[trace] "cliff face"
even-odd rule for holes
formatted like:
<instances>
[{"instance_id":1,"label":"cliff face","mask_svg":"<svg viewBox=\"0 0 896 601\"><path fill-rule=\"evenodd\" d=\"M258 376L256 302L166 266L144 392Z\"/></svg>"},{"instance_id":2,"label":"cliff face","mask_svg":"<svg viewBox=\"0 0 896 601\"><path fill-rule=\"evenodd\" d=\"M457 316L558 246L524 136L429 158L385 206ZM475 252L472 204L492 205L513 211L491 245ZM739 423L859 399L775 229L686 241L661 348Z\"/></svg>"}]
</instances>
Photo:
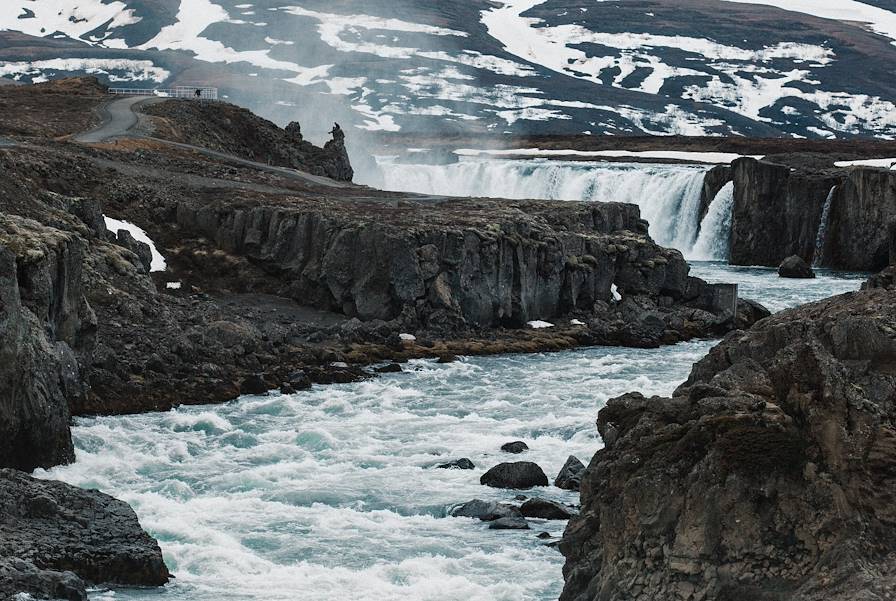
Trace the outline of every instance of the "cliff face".
<instances>
[{"instance_id":1,"label":"cliff face","mask_svg":"<svg viewBox=\"0 0 896 601\"><path fill-rule=\"evenodd\" d=\"M598 428L606 446L595 454L582 481L582 513L570 522L560 548L566 557L564 601L616 601L628 599L812 600L885 599L896 585L896 374L896 299L892 292L878 289L833 298L766 318L747 332L733 332L701 361L672 398L650 398L633 393L610 401L598 416Z\"/></svg>"},{"instance_id":2,"label":"cliff face","mask_svg":"<svg viewBox=\"0 0 896 601\"><path fill-rule=\"evenodd\" d=\"M896 222L896 172L888 170L854 168L849 171L848 175L839 185L831 206L829 226L821 264L856 270L875 271L887 265L890 259L890 226Z\"/></svg>"},{"instance_id":3,"label":"cliff face","mask_svg":"<svg viewBox=\"0 0 896 601\"><path fill-rule=\"evenodd\" d=\"M796 167L751 159L739 159L732 164L735 189L731 242L731 260L732 264L777 266L787 256L798 255L811 264L815 259L822 266L850 270L875 271L888 264L888 226L896 217L896 173L887 170L871 168L825 169L802 165ZM823 245L817 258L816 242L821 225L824 206L833 189Z\"/></svg>"},{"instance_id":4,"label":"cliff face","mask_svg":"<svg viewBox=\"0 0 896 601\"><path fill-rule=\"evenodd\" d=\"M177 212L177 225L189 232L198 232L229 253L246 256L280 275L288 284L280 291L300 302L365 320L390 320L409 312L422 327L461 322L471 327L521 326L527 321L592 310L595 302L612 300L611 286L615 283L624 294L667 295L677 300L683 297L688 286L687 265L679 252L662 248L650 241L636 206L617 204L575 204L515 203L502 210L492 202L479 206L473 201L445 200L440 207L443 212L468 211L467 224L446 227L428 220L423 207L413 202L399 203L398 220L371 219L320 210L267 207L245 208L221 205L196 208L181 203ZM477 212L483 213L481 223L474 218Z\"/></svg>"},{"instance_id":5,"label":"cliff face","mask_svg":"<svg viewBox=\"0 0 896 601\"><path fill-rule=\"evenodd\" d=\"M83 294L81 278L84 244L76 235L44 226L34 221L0 214L0 330L3 334L0 344L0 466L29 470L68 462L73 459L68 403L84 396L85 388L80 375L79 361L87 364L93 347L96 319Z\"/></svg>"}]
</instances>

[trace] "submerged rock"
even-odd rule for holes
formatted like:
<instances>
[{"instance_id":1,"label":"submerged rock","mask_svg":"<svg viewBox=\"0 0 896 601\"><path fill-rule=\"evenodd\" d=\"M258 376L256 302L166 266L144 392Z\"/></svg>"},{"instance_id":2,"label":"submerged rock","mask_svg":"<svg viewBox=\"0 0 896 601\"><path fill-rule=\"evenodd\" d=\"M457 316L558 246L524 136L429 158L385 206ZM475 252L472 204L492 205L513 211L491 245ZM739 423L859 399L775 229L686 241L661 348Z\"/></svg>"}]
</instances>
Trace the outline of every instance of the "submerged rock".
<instances>
[{"instance_id":1,"label":"submerged rock","mask_svg":"<svg viewBox=\"0 0 896 601\"><path fill-rule=\"evenodd\" d=\"M809 265L800 257L795 255L786 258L781 264L778 269L779 276L784 278L801 279L812 279L816 277L815 273Z\"/></svg>"},{"instance_id":2,"label":"submerged rock","mask_svg":"<svg viewBox=\"0 0 896 601\"><path fill-rule=\"evenodd\" d=\"M501 463L487 471L480 479L480 483L484 485L497 488L520 489L525 489L537 486L548 486L549 482L543 471L537 464L530 462L515 462L513 463Z\"/></svg>"},{"instance_id":3,"label":"submerged rock","mask_svg":"<svg viewBox=\"0 0 896 601\"><path fill-rule=\"evenodd\" d=\"M578 491L580 487L581 478L586 468L579 459L573 456L569 456L567 460L555 479L554 485L561 489ZM605 440L605 444L612 444L610 443Z\"/></svg>"},{"instance_id":4,"label":"submerged rock","mask_svg":"<svg viewBox=\"0 0 896 601\"><path fill-rule=\"evenodd\" d=\"M515 454L519 454L530 449L524 441L507 442L501 446L501 450L507 453Z\"/></svg>"},{"instance_id":5,"label":"submerged rock","mask_svg":"<svg viewBox=\"0 0 896 601\"><path fill-rule=\"evenodd\" d=\"M85 598L84 591L86 584L95 583L142 586L157 586L167 583L169 575L157 542L142 530L133 510L125 503L99 492L79 489L63 483L38 480L16 470L2 469L0 473L0 598L6 599L21 591L38 596L80 600Z\"/></svg>"},{"instance_id":6,"label":"submerged rock","mask_svg":"<svg viewBox=\"0 0 896 601\"><path fill-rule=\"evenodd\" d=\"M475 469L475 466L471 460L467 458L463 458L439 465L438 464L437 468L446 469L453 469L470 470Z\"/></svg>"},{"instance_id":7,"label":"submerged rock","mask_svg":"<svg viewBox=\"0 0 896 601\"><path fill-rule=\"evenodd\" d=\"M550 520L567 520L576 515L576 512L561 504L553 501L539 498L532 498L523 503L520 509L522 515L528 518L538 518Z\"/></svg>"},{"instance_id":8,"label":"submerged rock","mask_svg":"<svg viewBox=\"0 0 896 601\"><path fill-rule=\"evenodd\" d=\"M400 373L404 371L401 365L397 363L391 363L384 366L378 367L374 369L378 373Z\"/></svg>"},{"instance_id":9,"label":"submerged rock","mask_svg":"<svg viewBox=\"0 0 896 601\"><path fill-rule=\"evenodd\" d=\"M505 517L492 521L489 526L489 529L500 530L526 530L530 529L528 522L523 517Z\"/></svg>"}]
</instances>

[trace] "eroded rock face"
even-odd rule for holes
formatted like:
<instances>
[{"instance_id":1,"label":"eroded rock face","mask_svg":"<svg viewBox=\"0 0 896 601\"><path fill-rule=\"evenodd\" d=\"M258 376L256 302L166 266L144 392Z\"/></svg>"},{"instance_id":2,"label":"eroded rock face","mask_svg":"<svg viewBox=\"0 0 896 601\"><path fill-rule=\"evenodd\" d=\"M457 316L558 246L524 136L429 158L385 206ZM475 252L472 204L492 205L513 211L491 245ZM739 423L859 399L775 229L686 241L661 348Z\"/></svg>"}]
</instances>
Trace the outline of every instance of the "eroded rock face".
<instances>
[{"instance_id":1,"label":"eroded rock face","mask_svg":"<svg viewBox=\"0 0 896 601\"><path fill-rule=\"evenodd\" d=\"M6 599L24 591L40 598L86 599L85 586L90 583L109 583L123 585L159 586L167 582L169 575L157 542L143 531L133 510L126 504L100 492L83 490L58 482L37 480L15 470L0 469L0 597Z\"/></svg>"},{"instance_id":2,"label":"eroded rock face","mask_svg":"<svg viewBox=\"0 0 896 601\"><path fill-rule=\"evenodd\" d=\"M735 183L735 203L733 211L731 246L731 260L732 264L777 266L787 257L795 255L810 263L835 268L862 271L877 271L888 264L890 241L888 226L896 217L896 173L886 169L864 168L839 169L794 163L796 167L748 158L732 162L732 178ZM825 234L817 248L824 206L830 196L830 205ZM710 177L705 187L713 183Z\"/></svg>"},{"instance_id":3,"label":"eroded rock face","mask_svg":"<svg viewBox=\"0 0 896 601\"><path fill-rule=\"evenodd\" d=\"M97 321L83 294L81 279L84 244L77 236L18 217L0 215L0 362L0 466L27 470L70 462L73 458L73 448L69 428L69 402L83 397L86 390L80 374L79 361L88 360L93 348Z\"/></svg>"},{"instance_id":4,"label":"eroded rock face","mask_svg":"<svg viewBox=\"0 0 896 601\"><path fill-rule=\"evenodd\" d=\"M578 311L593 312L596 303L612 303L611 286L615 283L624 295L634 298L668 296L670 304L692 302L707 309L715 287L688 276L688 266L679 251L662 248L651 240L635 206L612 203L573 203L562 209L555 204L519 202L503 210L488 203L488 210L472 201L446 200L440 212L432 211L433 223L425 206L406 202L407 216L396 221L390 207L367 218L315 208L212 206L198 208L182 203L176 212L179 227L205 236L228 253L245 257L285 276L289 286L277 291L301 302L368 321L408 317L419 327L519 327L531 320L549 318ZM453 216L456 210L465 213L458 225L437 222ZM358 209L375 212L373 206Z\"/></svg>"},{"instance_id":5,"label":"eroded rock face","mask_svg":"<svg viewBox=\"0 0 896 601\"><path fill-rule=\"evenodd\" d=\"M732 333L693 368L690 378L669 398L647 398L633 393L610 401L598 416L598 428L608 446L595 454L582 481L582 512L568 526L560 548L566 557L564 600L695 599L832 600L881 599L896 586L896 298L887 290L873 290L833 298L769 317L749 331Z\"/></svg>"}]
</instances>

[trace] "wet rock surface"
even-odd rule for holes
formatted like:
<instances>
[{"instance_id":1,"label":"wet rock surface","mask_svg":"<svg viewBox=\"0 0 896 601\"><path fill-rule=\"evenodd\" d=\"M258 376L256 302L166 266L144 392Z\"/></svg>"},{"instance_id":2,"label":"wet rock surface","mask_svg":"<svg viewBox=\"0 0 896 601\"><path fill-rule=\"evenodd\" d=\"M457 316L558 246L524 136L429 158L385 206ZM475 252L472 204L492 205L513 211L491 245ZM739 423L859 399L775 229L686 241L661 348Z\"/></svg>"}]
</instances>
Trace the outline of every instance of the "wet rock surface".
<instances>
[{"instance_id":1,"label":"wet rock surface","mask_svg":"<svg viewBox=\"0 0 896 601\"><path fill-rule=\"evenodd\" d=\"M524 452L529 449L528 445L522 441L515 441L506 443L501 446L501 451L512 454L519 454Z\"/></svg>"},{"instance_id":2,"label":"wet rock surface","mask_svg":"<svg viewBox=\"0 0 896 601\"><path fill-rule=\"evenodd\" d=\"M168 582L169 575L157 543L142 530L133 511L127 504L99 492L82 490L62 483L38 480L14 470L0 468L0 597L7 599L18 593L25 592L39 598L87 599L84 592L86 585L108 583L122 585L157 586Z\"/></svg>"},{"instance_id":3,"label":"wet rock surface","mask_svg":"<svg viewBox=\"0 0 896 601\"><path fill-rule=\"evenodd\" d=\"M526 489L538 486L548 486L548 480L542 469L536 463L525 462L501 463L490 469L480 477L480 483L484 485L497 488L520 489Z\"/></svg>"},{"instance_id":4,"label":"wet rock surface","mask_svg":"<svg viewBox=\"0 0 896 601\"><path fill-rule=\"evenodd\" d=\"M647 398L635 393L611 400L598 416L598 428L607 446L593 457L582 480L582 511L569 524L560 547L566 558L564 600L691 599L845 600L857 598L884 599L896 584L896 473L892 470L896 462L896 299L891 291L876 289L837 297L774 315L745 332L733 332L694 367L690 377L670 398Z\"/></svg>"},{"instance_id":5,"label":"wet rock surface","mask_svg":"<svg viewBox=\"0 0 896 601\"><path fill-rule=\"evenodd\" d=\"M582 476L586 469L584 464L576 457L570 456L567 460L555 479L554 485L561 489L572 490L579 490ZM612 437L615 433L608 433L607 436Z\"/></svg>"},{"instance_id":6,"label":"wet rock surface","mask_svg":"<svg viewBox=\"0 0 896 601\"><path fill-rule=\"evenodd\" d=\"M778 269L779 276L784 278L799 279L812 279L816 277L814 272L810 266L800 257L795 255L787 258L782 262Z\"/></svg>"},{"instance_id":7,"label":"wet rock surface","mask_svg":"<svg viewBox=\"0 0 896 601\"><path fill-rule=\"evenodd\" d=\"M520 507L520 511L524 517L531 518L539 518L549 520L568 520L576 514L573 510L559 503L552 501L539 498L533 498L525 501Z\"/></svg>"}]
</instances>

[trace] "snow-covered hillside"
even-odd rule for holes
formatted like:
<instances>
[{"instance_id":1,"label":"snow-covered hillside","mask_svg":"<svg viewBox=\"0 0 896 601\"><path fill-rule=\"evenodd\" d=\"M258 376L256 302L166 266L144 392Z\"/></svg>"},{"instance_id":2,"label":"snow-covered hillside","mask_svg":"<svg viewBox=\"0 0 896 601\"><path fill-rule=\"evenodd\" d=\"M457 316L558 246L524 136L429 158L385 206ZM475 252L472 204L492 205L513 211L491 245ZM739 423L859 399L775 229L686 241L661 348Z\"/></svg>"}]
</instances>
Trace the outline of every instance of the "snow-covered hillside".
<instances>
[{"instance_id":1,"label":"snow-covered hillside","mask_svg":"<svg viewBox=\"0 0 896 601\"><path fill-rule=\"evenodd\" d=\"M225 95L278 121L299 118L321 132L334 118L371 131L462 131L547 133L796 135L809 137L896 136L896 14L892 0L442 0L346 0L338 3L310 0L5 0L0 10L0 76L29 81L70 73L93 73L122 85L217 84Z\"/></svg>"}]
</instances>

